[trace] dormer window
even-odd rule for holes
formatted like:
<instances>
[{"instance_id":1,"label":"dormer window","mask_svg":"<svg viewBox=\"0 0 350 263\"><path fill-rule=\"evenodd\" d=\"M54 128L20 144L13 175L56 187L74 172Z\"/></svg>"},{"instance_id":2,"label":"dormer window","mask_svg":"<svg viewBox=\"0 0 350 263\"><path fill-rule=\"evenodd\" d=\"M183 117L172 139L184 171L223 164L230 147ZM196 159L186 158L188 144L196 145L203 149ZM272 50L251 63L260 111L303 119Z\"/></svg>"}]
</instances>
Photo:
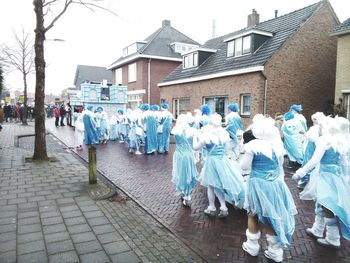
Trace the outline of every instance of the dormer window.
<instances>
[{"instance_id":1,"label":"dormer window","mask_svg":"<svg viewBox=\"0 0 350 263\"><path fill-rule=\"evenodd\" d=\"M232 35L228 38L223 41L227 43L227 57L237 57L253 53L257 51L267 40L274 35L270 32L264 31L256 29L251 29L247 31L241 31L237 33Z\"/></svg>"},{"instance_id":2,"label":"dormer window","mask_svg":"<svg viewBox=\"0 0 350 263\"><path fill-rule=\"evenodd\" d=\"M190 51L196 48L198 48L198 45L188 44L186 43L174 42L170 44L170 45L176 53L182 53Z\"/></svg>"},{"instance_id":3,"label":"dormer window","mask_svg":"<svg viewBox=\"0 0 350 263\"><path fill-rule=\"evenodd\" d=\"M251 37L249 34L248 36L240 37L227 42L227 57L236 57L244 55L251 53Z\"/></svg>"},{"instance_id":4,"label":"dormer window","mask_svg":"<svg viewBox=\"0 0 350 263\"><path fill-rule=\"evenodd\" d=\"M135 53L143 47L147 42L145 41L140 41L136 42L124 48L123 49L123 55L124 57Z\"/></svg>"},{"instance_id":5,"label":"dormer window","mask_svg":"<svg viewBox=\"0 0 350 263\"><path fill-rule=\"evenodd\" d=\"M193 52L195 53L190 53L183 56L183 68L185 69L195 67L199 66L198 65L198 52Z\"/></svg>"}]
</instances>

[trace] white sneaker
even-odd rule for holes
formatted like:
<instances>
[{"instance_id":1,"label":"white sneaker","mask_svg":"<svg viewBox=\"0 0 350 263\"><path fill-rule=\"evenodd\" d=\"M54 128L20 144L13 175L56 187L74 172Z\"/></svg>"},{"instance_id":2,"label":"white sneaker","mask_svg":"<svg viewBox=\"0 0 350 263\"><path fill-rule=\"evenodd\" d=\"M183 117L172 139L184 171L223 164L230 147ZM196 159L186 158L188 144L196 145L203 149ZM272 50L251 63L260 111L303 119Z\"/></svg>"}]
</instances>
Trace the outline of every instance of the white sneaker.
<instances>
[{"instance_id":1,"label":"white sneaker","mask_svg":"<svg viewBox=\"0 0 350 263\"><path fill-rule=\"evenodd\" d=\"M215 216L216 212L216 211L215 207L214 209L210 207L209 207L205 209L204 212L206 215L211 216Z\"/></svg>"},{"instance_id":2,"label":"white sneaker","mask_svg":"<svg viewBox=\"0 0 350 263\"><path fill-rule=\"evenodd\" d=\"M135 153L136 155L140 155L143 154L139 151L136 151Z\"/></svg>"}]
</instances>

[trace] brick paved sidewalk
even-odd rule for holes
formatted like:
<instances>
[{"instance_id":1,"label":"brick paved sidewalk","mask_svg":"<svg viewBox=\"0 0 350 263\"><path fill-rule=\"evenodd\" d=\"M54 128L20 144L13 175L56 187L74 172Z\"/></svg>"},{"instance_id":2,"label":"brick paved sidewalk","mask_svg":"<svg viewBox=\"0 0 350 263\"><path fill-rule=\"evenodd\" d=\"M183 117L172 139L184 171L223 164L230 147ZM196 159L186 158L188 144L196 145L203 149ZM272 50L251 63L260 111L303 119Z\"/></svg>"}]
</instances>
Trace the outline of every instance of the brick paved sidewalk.
<instances>
[{"instance_id":1,"label":"brick paved sidewalk","mask_svg":"<svg viewBox=\"0 0 350 263\"><path fill-rule=\"evenodd\" d=\"M19 124L5 124L0 135L0 198L0 263L9 262L119 262L202 262L202 259L182 243L165 228L135 203L120 192L118 196L105 200L95 201L89 196L88 173L87 168L51 135L47 135L47 146L49 155L57 158L58 162L25 163L24 158L33 155L33 137L24 137L19 140L18 147L14 147L15 142L14 138L18 135L34 133L34 126L23 126Z\"/></svg>"}]
</instances>

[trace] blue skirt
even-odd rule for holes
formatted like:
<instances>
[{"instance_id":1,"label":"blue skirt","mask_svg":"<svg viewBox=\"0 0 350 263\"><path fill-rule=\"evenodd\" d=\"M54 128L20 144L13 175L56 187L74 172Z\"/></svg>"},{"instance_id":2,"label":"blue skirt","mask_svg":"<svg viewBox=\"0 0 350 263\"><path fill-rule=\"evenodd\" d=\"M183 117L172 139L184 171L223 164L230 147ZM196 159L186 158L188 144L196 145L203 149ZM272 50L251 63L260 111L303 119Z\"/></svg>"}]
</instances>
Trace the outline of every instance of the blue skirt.
<instances>
[{"instance_id":1,"label":"blue skirt","mask_svg":"<svg viewBox=\"0 0 350 263\"><path fill-rule=\"evenodd\" d=\"M229 201L237 207L242 208L243 206L245 194L245 186L241 172L239 168L232 165L232 164L226 156L212 156L208 155L205 159L204 163L199 180L201 184L206 187L211 186L218 189L222 190L225 194Z\"/></svg>"},{"instance_id":2,"label":"blue skirt","mask_svg":"<svg viewBox=\"0 0 350 263\"><path fill-rule=\"evenodd\" d=\"M262 178L254 177L249 178L247 184L247 193L244 207L249 214L256 215L260 222L273 228L277 236L280 243L285 247L290 247L292 236L295 229L295 222L294 215L297 214L296 208L290 191L281 176L272 181L267 180Z\"/></svg>"}]
</instances>

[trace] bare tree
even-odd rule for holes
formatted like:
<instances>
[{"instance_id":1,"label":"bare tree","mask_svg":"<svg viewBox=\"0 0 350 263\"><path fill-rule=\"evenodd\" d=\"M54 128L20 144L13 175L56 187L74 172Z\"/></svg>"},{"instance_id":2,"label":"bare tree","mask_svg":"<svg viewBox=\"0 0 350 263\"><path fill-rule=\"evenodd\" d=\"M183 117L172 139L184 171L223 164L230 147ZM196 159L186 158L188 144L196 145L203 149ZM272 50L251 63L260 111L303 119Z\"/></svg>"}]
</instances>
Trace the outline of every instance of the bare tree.
<instances>
[{"instance_id":1,"label":"bare tree","mask_svg":"<svg viewBox=\"0 0 350 263\"><path fill-rule=\"evenodd\" d=\"M5 63L7 63L9 67L12 67L22 73L24 88L24 101L23 106L24 106L22 122L23 125L27 125L27 89L28 87L27 82L27 78L28 74L34 73L34 51L33 40L30 34L23 29L19 35L14 31L15 46L13 47L5 46L3 49Z\"/></svg>"},{"instance_id":2,"label":"bare tree","mask_svg":"<svg viewBox=\"0 0 350 263\"><path fill-rule=\"evenodd\" d=\"M77 4L82 5L91 10L97 9L96 8L105 10L116 15L115 13L97 4L104 0L33 0L34 9L36 16L35 41L34 50L35 48L35 65L36 77L35 100L35 142L33 160L48 160L46 144L45 129L45 111L44 107L45 87L45 70L44 47L45 34L48 32L63 15L72 4ZM53 17L45 26L44 24L45 17L49 14ZM55 15L53 10L59 10Z\"/></svg>"}]
</instances>

